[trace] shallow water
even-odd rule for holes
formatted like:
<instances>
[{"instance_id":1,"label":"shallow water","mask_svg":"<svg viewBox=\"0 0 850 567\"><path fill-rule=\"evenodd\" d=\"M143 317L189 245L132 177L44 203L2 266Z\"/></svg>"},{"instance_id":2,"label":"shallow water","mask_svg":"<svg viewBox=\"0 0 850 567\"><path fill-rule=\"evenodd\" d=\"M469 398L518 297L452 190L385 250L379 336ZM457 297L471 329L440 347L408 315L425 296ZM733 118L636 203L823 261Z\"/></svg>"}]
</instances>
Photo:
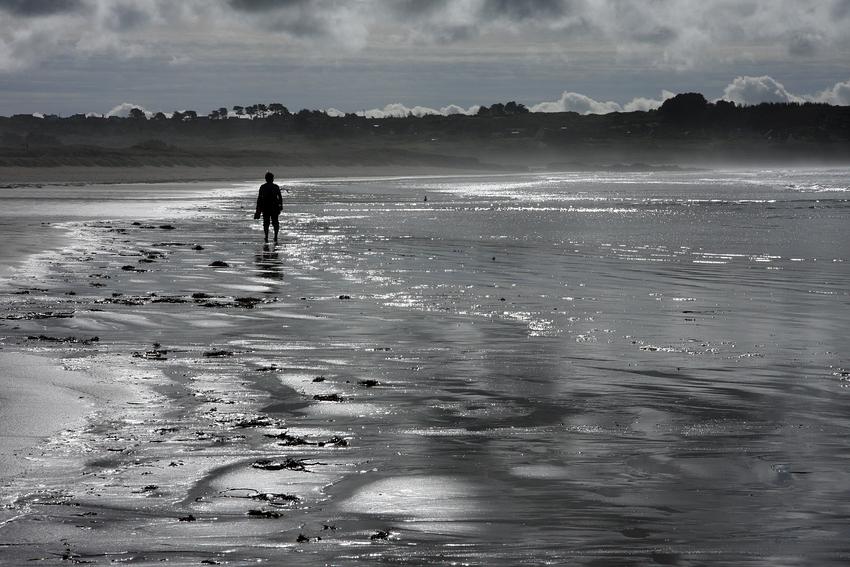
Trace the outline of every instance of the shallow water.
<instances>
[{"instance_id":1,"label":"shallow water","mask_svg":"<svg viewBox=\"0 0 850 567\"><path fill-rule=\"evenodd\" d=\"M810 171L575 174L292 182L279 243L263 246L261 229L250 218L256 183L216 192L208 203L192 195L165 198L155 186L137 224L127 211L63 225L70 233L68 248L32 258L24 268L37 277L6 282L0 326L4 347L62 354L65 365L138 388L139 400L52 442L45 458L55 474L6 483L0 550L23 559L71 551L81 560L249 564L258 559L308 565L422 564L757 565L840 564L850 559L848 471L850 356L850 171ZM295 502L251 497L283 493L299 497ZM78 463L84 473L68 482L70 463Z\"/></svg>"}]
</instances>

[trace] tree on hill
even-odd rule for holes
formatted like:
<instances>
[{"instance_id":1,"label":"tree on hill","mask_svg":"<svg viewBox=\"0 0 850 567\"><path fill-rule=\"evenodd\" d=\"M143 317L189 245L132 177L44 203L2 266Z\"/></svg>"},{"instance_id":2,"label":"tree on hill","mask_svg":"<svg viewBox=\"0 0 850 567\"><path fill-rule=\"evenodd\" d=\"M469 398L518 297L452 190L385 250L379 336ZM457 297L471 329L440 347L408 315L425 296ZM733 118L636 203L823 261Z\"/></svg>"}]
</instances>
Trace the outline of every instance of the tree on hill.
<instances>
[{"instance_id":1,"label":"tree on hill","mask_svg":"<svg viewBox=\"0 0 850 567\"><path fill-rule=\"evenodd\" d=\"M286 116L290 115L289 110L283 104L279 103L272 103L268 105L268 111L275 115Z\"/></svg>"},{"instance_id":2,"label":"tree on hill","mask_svg":"<svg viewBox=\"0 0 850 567\"><path fill-rule=\"evenodd\" d=\"M709 103L702 94L696 93L685 93L666 100L659 109L660 116L666 121L679 126L694 126L700 124L706 116L709 107Z\"/></svg>"},{"instance_id":3,"label":"tree on hill","mask_svg":"<svg viewBox=\"0 0 850 567\"><path fill-rule=\"evenodd\" d=\"M511 116L521 114L529 113L529 110L521 103L517 103L514 101L512 101L506 104L505 103L504 111L506 115Z\"/></svg>"},{"instance_id":4,"label":"tree on hill","mask_svg":"<svg viewBox=\"0 0 850 567\"><path fill-rule=\"evenodd\" d=\"M526 106L521 103L513 101L506 104L496 103L489 107L485 106L480 106L477 114L478 116L487 117L491 117L514 116L528 113L530 112Z\"/></svg>"},{"instance_id":5,"label":"tree on hill","mask_svg":"<svg viewBox=\"0 0 850 567\"><path fill-rule=\"evenodd\" d=\"M294 122L296 129L301 130L306 130L310 125L310 118L311 114L310 110L306 109L302 109L297 114L296 112Z\"/></svg>"}]
</instances>

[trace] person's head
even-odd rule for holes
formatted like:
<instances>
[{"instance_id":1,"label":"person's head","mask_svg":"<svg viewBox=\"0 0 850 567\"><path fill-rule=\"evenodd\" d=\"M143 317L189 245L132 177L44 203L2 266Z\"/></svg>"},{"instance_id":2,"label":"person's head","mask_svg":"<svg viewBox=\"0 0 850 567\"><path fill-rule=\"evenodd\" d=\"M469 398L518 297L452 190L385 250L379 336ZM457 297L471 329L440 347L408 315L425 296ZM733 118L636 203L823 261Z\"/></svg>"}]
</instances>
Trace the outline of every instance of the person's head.
<instances>
[{"instance_id":1,"label":"person's head","mask_svg":"<svg viewBox=\"0 0 850 567\"><path fill-rule=\"evenodd\" d=\"M266 172L265 177L266 182L272 182L274 179L274 175L270 172Z\"/></svg>"}]
</instances>

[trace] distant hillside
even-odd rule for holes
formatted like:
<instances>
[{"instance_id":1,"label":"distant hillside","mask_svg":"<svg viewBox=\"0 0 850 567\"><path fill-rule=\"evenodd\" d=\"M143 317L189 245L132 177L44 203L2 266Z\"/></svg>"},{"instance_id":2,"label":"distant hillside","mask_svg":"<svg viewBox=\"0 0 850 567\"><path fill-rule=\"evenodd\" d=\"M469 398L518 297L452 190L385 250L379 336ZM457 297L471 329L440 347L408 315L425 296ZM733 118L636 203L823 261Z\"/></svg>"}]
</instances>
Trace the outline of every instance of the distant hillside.
<instances>
[{"instance_id":1,"label":"distant hillside","mask_svg":"<svg viewBox=\"0 0 850 567\"><path fill-rule=\"evenodd\" d=\"M476 116L457 115L370 119L351 114L334 118L322 112L276 113L251 119L184 113L147 119L138 112L134 118L0 116L0 166L49 167L63 165L120 167L127 166L273 166L422 165L474 170L573 169L610 167L617 164L677 165L850 164L850 108L816 104L764 104L743 107L724 102L708 103L701 94L686 93L667 100L659 110L584 116L576 113L504 113L505 105L494 105L500 112L483 112Z\"/></svg>"}]
</instances>

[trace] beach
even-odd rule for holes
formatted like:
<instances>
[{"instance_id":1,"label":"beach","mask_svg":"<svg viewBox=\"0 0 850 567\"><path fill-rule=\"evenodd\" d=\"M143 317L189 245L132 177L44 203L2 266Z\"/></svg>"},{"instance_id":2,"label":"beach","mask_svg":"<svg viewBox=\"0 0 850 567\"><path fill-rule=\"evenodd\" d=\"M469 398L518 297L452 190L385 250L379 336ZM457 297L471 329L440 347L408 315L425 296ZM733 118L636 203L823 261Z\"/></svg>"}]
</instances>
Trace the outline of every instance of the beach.
<instances>
[{"instance_id":1,"label":"beach","mask_svg":"<svg viewBox=\"0 0 850 567\"><path fill-rule=\"evenodd\" d=\"M424 565L610 564L837 565L848 560L846 443L850 342L848 267L850 173L845 169L822 170L464 175L442 171L289 171L276 180L287 188L279 240L266 243L252 211L262 171L210 170L133 172L79 169L27 177L8 170L0 178L0 232L0 401L1 405L0 565L33 561L188 565L211 564L369 565L378 562Z\"/></svg>"}]
</instances>

